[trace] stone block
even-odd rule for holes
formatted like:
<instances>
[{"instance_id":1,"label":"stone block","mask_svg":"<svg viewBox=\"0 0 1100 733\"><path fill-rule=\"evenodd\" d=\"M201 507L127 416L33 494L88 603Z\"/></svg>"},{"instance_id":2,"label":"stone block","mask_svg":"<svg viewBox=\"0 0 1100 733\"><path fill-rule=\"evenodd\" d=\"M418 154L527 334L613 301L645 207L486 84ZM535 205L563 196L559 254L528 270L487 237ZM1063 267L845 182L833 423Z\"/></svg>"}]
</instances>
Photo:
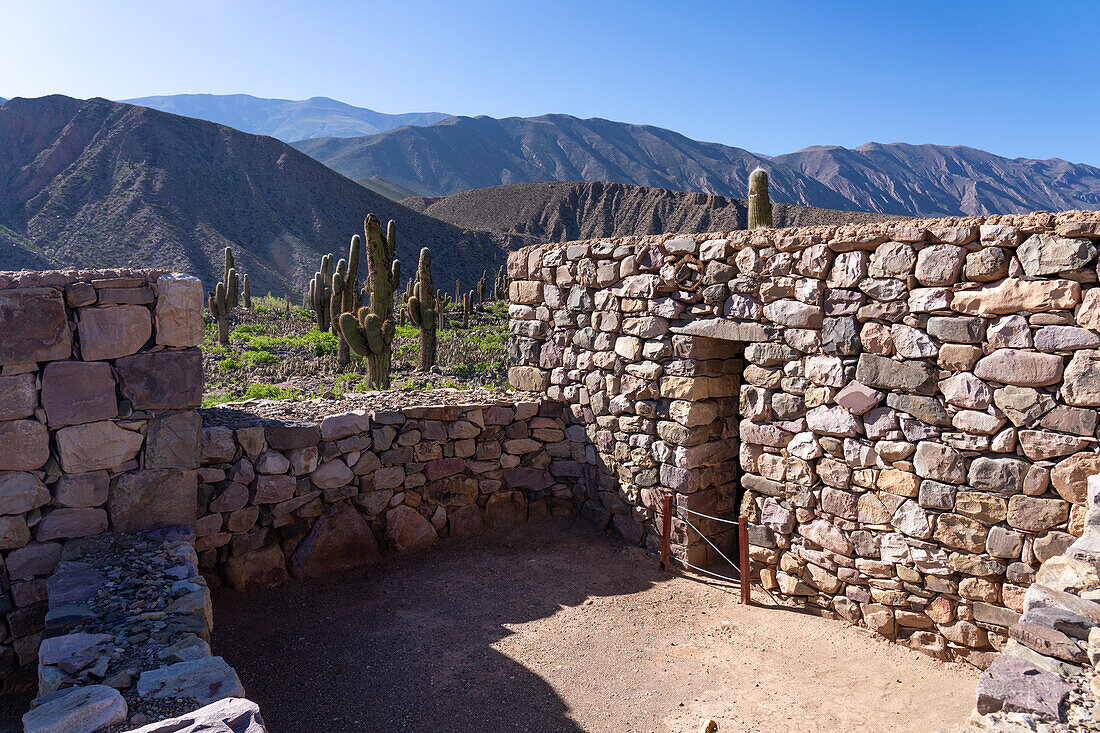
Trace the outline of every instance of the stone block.
<instances>
[{"instance_id":1,"label":"stone block","mask_svg":"<svg viewBox=\"0 0 1100 733\"><path fill-rule=\"evenodd\" d=\"M181 348L199 346L203 339L203 318L204 294L201 280L192 276L176 273L159 276L156 282L157 301L155 309L156 343L164 346Z\"/></svg>"},{"instance_id":2,"label":"stone block","mask_svg":"<svg viewBox=\"0 0 1100 733\"><path fill-rule=\"evenodd\" d=\"M1062 709L1072 688L1058 676L1016 656L1003 654L996 658L991 666L979 678L976 690L976 707L980 715L999 712L1032 714L1042 720L1057 721L1061 719Z\"/></svg>"},{"instance_id":3,"label":"stone block","mask_svg":"<svg viewBox=\"0 0 1100 733\"><path fill-rule=\"evenodd\" d=\"M196 468L200 465L202 445L202 423L199 414L195 410L158 415L149 421L146 438L144 466L151 469L168 468Z\"/></svg>"},{"instance_id":4,"label":"stone block","mask_svg":"<svg viewBox=\"0 0 1100 733\"><path fill-rule=\"evenodd\" d=\"M432 524L414 509L406 505L400 505L385 514L385 538L388 544L397 552L415 551L424 549L438 540L438 535Z\"/></svg>"},{"instance_id":5,"label":"stone block","mask_svg":"<svg viewBox=\"0 0 1100 733\"><path fill-rule=\"evenodd\" d=\"M27 471L41 468L49 458L50 446L49 433L46 426L35 420L25 420L0 421L0 471Z\"/></svg>"},{"instance_id":6,"label":"stone block","mask_svg":"<svg viewBox=\"0 0 1100 733\"><path fill-rule=\"evenodd\" d=\"M108 507L112 526L115 531L134 532L175 525L194 526L196 519L196 510L198 498L197 473L192 470L147 470L127 472L115 478L108 502Z\"/></svg>"},{"instance_id":7,"label":"stone block","mask_svg":"<svg viewBox=\"0 0 1100 733\"><path fill-rule=\"evenodd\" d=\"M0 331L4 336L0 341L0 365L54 361L68 359L72 352L72 335L68 322L65 306L60 292L51 288L20 288L0 290Z\"/></svg>"},{"instance_id":8,"label":"stone block","mask_svg":"<svg viewBox=\"0 0 1100 733\"><path fill-rule=\"evenodd\" d=\"M186 349L141 353L118 359L116 366L122 396L130 400L134 408L140 410L177 410L198 408L201 403L203 383L201 352L197 349Z\"/></svg>"},{"instance_id":9,"label":"stone block","mask_svg":"<svg viewBox=\"0 0 1100 733\"><path fill-rule=\"evenodd\" d=\"M933 395L935 388L936 368L931 364L923 361L913 360L902 362L865 353L860 355L857 365L856 380L865 385L881 389L902 391L916 394Z\"/></svg>"},{"instance_id":10,"label":"stone block","mask_svg":"<svg viewBox=\"0 0 1100 733\"><path fill-rule=\"evenodd\" d=\"M118 690L105 685L95 684L69 688L54 694L23 716L22 720L24 733L67 733L90 732L126 723L128 712L127 703Z\"/></svg>"},{"instance_id":11,"label":"stone block","mask_svg":"<svg viewBox=\"0 0 1100 733\"><path fill-rule=\"evenodd\" d=\"M979 360L975 367L974 374L979 378L1023 387L1037 387L1057 384L1063 377L1063 361L1061 356L1022 350L1005 348L999 349L990 355Z\"/></svg>"},{"instance_id":12,"label":"stone block","mask_svg":"<svg viewBox=\"0 0 1100 733\"><path fill-rule=\"evenodd\" d=\"M1010 498L1007 517L1009 525L1017 529L1033 532L1043 531L1063 524L1067 521L1069 514L1069 503L1059 499L1045 499L1029 496L1017 495Z\"/></svg>"},{"instance_id":13,"label":"stone block","mask_svg":"<svg viewBox=\"0 0 1100 733\"><path fill-rule=\"evenodd\" d=\"M61 508L45 513L42 520L36 527L36 540L41 541L74 538L95 535L107 530L108 524L107 512L100 508Z\"/></svg>"},{"instance_id":14,"label":"stone block","mask_svg":"<svg viewBox=\"0 0 1100 733\"><path fill-rule=\"evenodd\" d=\"M290 572L297 577L317 577L330 573L359 568L377 561L381 558L377 542L367 522L358 511L346 504L335 504L327 507L318 518L307 536L297 547L289 560Z\"/></svg>"},{"instance_id":15,"label":"stone block","mask_svg":"<svg viewBox=\"0 0 1100 733\"><path fill-rule=\"evenodd\" d=\"M152 332L152 322L149 309L140 305L122 305L118 306L99 306L81 309L78 327L81 357L85 361L95 361L115 359L137 353L148 341Z\"/></svg>"},{"instance_id":16,"label":"stone block","mask_svg":"<svg viewBox=\"0 0 1100 733\"><path fill-rule=\"evenodd\" d=\"M0 472L0 515L12 515L23 514L50 503L51 499L50 493L40 479L33 474L24 472Z\"/></svg>"},{"instance_id":17,"label":"stone block","mask_svg":"<svg viewBox=\"0 0 1100 733\"><path fill-rule=\"evenodd\" d=\"M140 433L124 429L110 421L103 421L70 426L58 430L55 436L63 470L67 473L81 473L103 469L114 469L137 456L142 446L144 439Z\"/></svg>"},{"instance_id":18,"label":"stone block","mask_svg":"<svg viewBox=\"0 0 1100 733\"><path fill-rule=\"evenodd\" d=\"M232 588L238 591L245 591L278 585L286 581L289 577L283 552L278 545L272 545L267 547L239 555L230 556L226 566L226 580Z\"/></svg>"},{"instance_id":19,"label":"stone block","mask_svg":"<svg viewBox=\"0 0 1100 733\"><path fill-rule=\"evenodd\" d=\"M110 365L104 362L63 361L48 364L43 371L41 397L50 427L58 427L110 419L118 417L116 386Z\"/></svg>"},{"instance_id":20,"label":"stone block","mask_svg":"<svg viewBox=\"0 0 1100 733\"><path fill-rule=\"evenodd\" d=\"M31 417L38 406L39 393L36 384L36 379L34 373L26 373L9 376L0 376L0 421L16 420Z\"/></svg>"},{"instance_id":21,"label":"stone block","mask_svg":"<svg viewBox=\"0 0 1100 733\"><path fill-rule=\"evenodd\" d=\"M229 697L244 697L245 691L235 671L220 657L205 657L141 672L136 688L140 696L154 698L191 698L204 705Z\"/></svg>"}]
</instances>

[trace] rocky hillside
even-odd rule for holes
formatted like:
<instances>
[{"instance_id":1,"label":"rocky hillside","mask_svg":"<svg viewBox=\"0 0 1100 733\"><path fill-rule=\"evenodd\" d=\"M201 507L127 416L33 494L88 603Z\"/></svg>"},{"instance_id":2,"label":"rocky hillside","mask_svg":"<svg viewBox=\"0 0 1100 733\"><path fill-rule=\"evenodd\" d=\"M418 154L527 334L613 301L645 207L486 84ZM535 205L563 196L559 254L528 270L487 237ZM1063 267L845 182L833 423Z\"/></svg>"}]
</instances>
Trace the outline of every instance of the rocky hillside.
<instances>
[{"instance_id":1,"label":"rocky hillside","mask_svg":"<svg viewBox=\"0 0 1100 733\"><path fill-rule=\"evenodd\" d=\"M244 95L180 94L129 99L124 102L223 124L249 133L267 135L286 141L328 136L345 137L375 134L405 125L428 125L447 118L447 114L434 112L398 114L388 114L350 105L325 97L316 97L305 100L270 99Z\"/></svg>"},{"instance_id":2,"label":"rocky hillside","mask_svg":"<svg viewBox=\"0 0 1100 733\"><path fill-rule=\"evenodd\" d=\"M471 286L485 269L503 261L503 252L490 235L470 232L407 209L352 182L274 138L251 135L220 125L102 99L82 100L54 96L35 99L12 99L0 109L0 269L72 265L95 267L163 265L200 276L209 285L220 273L224 246L235 247L238 266L252 278L254 292L301 293L323 253L345 251L351 235L362 231L362 219L369 212L398 222L399 256L410 273L422 246L432 247L438 280L449 283L460 277Z\"/></svg>"},{"instance_id":3,"label":"rocky hillside","mask_svg":"<svg viewBox=\"0 0 1100 733\"><path fill-rule=\"evenodd\" d=\"M694 233L743 229L747 224L747 209L743 200L705 194L600 182L551 182L515 184L467 191L439 198L414 197L401 200L402 204L433 217L464 228L486 230L506 238L510 248L541 242L666 233ZM783 204L773 204L774 224L778 227L865 222L896 218L881 214L830 210Z\"/></svg>"},{"instance_id":4,"label":"rocky hillside","mask_svg":"<svg viewBox=\"0 0 1100 733\"><path fill-rule=\"evenodd\" d=\"M543 181L607 181L728 196L745 195L750 171L763 164L771 171L772 196L774 201L834 208L855 208L849 200L787 166L771 166L766 158L738 148L694 141L677 133L659 128L594 119L583 120L563 114L529 118L454 117L427 127L407 127L368 137L315 139L296 142L294 146L352 179L379 176L429 195L440 196L461 191L513 183Z\"/></svg>"},{"instance_id":5,"label":"rocky hillside","mask_svg":"<svg viewBox=\"0 0 1100 733\"><path fill-rule=\"evenodd\" d=\"M1009 159L969 147L951 146L868 143L852 150L835 146L819 146L774 158L774 162L787 165L823 183L853 202L860 210L923 215L972 215L1100 208L1100 168L1059 160Z\"/></svg>"},{"instance_id":6,"label":"rocky hillside","mask_svg":"<svg viewBox=\"0 0 1100 733\"><path fill-rule=\"evenodd\" d=\"M327 138L296 142L294 146L352 178L379 176L433 196L503 184L540 181L607 181L734 197L746 195L748 173L759 164L770 170L773 201L844 210L861 210L913 216L968 215L1074 209L1100 209L1100 168L1057 160L1010 159L966 147L870 143L853 150L837 147L817 147L773 158L718 144L697 142L666 129L594 119L583 120L563 114L529 118L454 117L427 127L402 128L371 136L341 139Z\"/></svg>"}]
</instances>

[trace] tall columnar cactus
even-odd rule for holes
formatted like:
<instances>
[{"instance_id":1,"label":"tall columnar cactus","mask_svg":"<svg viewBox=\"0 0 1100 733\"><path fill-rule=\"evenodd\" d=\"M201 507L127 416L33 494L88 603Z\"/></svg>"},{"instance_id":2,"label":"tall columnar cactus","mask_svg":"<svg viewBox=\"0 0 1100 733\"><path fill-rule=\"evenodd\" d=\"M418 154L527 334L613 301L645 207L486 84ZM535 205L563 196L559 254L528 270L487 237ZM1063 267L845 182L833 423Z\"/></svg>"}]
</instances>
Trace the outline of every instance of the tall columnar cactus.
<instances>
[{"instance_id":1,"label":"tall columnar cactus","mask_svg":"<svg viewBox=\"0 0 1100 733\"><path fill-rule=\"evenodd\" d=\"M249 274L245 274L243 277L241 289L241 295L244 309L251 310L252 306L250 290Z\"/></svg>"},{"instance_id":2,"label":"tall columnar cactus","mask_svg":"<svg viewBox=\"0 0 1100 733\"><path fill-rule=\"evenodd\" d=\"M366 358L368 384L377 389L389 389L391 378L392 342L397 329L393 314L393 295L400 282L400 263L394 259L396 251L396 223L391 220L384 235L378 218L371 214L363 221L368 267L369 307L360 307L357 313L342 313L339 318L339 328L351 350Z\"/></svg>"},{"instance_id":3,"label":"tall columnar cactus","mask_svg":"<svg viewBox=\"0 0 1100 733\"><path fill-rule=\"evenodd\" d=\"M331 254L322 256L320 268L310 282L307 305L314 312L317 328L321 331L329 331L331 322L331 285L333 273L333 258Z\"/></svg>"},{"instance_id":4,"label":"tall columnar cactus","mask_svg":"<svg viewBox=\"0 0 1100 733\"><path fill-rule=\"evenodd\" d=\"M768 175L763 168L757 168L750 174L748 204L748 229L767 228L772 228L772 211L769 193Z\"/></svg>"},{"instance_id":5,"label":"tall columnar cactus","mask_svg":"<svg viewBox=\"0 0 1100 733\"><path fill-rule=\"evenodd\" d=\"M423 248L420 253L418 269L412 296L408 300L407 309L413 326L420 330L420 367L426 371L435 364L438 322L437 299L431 272L431 257L429 248Z\"/></svg>"},{"instance_id":6,"label":"tall columnar cactus","mask_svg":"<svg viewBox=\"0 0 1100 733\"><path fill-rule=\"evenodd\" d=\"M208 303L210 313L217 323L219 344L228 345L229 341L228 316L238 303L240 280L235 268L232 249L226 246L223 280L217 283L214 292L210 293Z\"/></svg>"},{"instance_id":7,"label":"tall columnar cactus","mask_svg":"<svg viewBox=\"0 0 1100 733\"><path fill-rule=\"evenodd\" d=\"M462 293L460 287L460 280L456 279L455 287L454 302L459 303L462 298Z\"/></svg>"},{"instance_id":8,"label":"tall columnar cactus","mask_svg":"<svg viewBox=\"0 0 1100 733\"><path fill-rule=\"evenodd\" d=\"M499 268L495 281L493 293L493 300L499 301L503 301L507 300L508 280L504 267Z\"/></svg>"},{"instance_id":9,"label":"tall columnar cactus","mask_svg":"<svg viewBox=\"0 0 1100 733\"><path fill-rule=\"evenodd\" d=\"M480 303L484 303L486 299L486 291L487 271L483 271L483 274L477 284L477 289L479 301Z\"/></svg>"},{"instance_id":10,"label":"tall columnar cactus","mask_svg":"<svg viewBox=\"0 0 1100 733\"><path fill-rule=\"evenodd\" d=\"M473 299L473 291L469 291L463 295L462 302L462 324L465 329L469 324L469 317L472 309Z\"/></svg>"},{"instance_id":11,"label":"tall columnar cactus","mask_svg":"<svg viewBox=\"0 0 1100 733\"><path fill-rule=\"evenodd\" d=\"M330 310L333 330L338 339L338 367L345 367L350 361L349 346L338 325L340 317L343 313L355 313L359 306L358 270L361 241L359 235L354 235L350 241L348 260L340 259L331 278Z\"/></svg>"}]
</instances>

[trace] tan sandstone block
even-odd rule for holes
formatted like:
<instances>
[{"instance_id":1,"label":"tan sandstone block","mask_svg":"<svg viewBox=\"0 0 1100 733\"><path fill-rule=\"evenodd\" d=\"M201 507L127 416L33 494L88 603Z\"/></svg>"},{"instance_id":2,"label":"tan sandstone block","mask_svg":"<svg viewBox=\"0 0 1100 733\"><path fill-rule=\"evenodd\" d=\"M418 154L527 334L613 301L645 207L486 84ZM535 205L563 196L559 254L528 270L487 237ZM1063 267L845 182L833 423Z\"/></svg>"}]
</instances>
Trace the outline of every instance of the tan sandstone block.
<instances>
[{"instance_id":1,"label":"tan sandstone block","mask_svg":"<svg viewBox=\"0 0 1100 733\"><path fill-rule=\"evenodd\" d=\"M157 300L155 310L156 344L174 347L188 347L201 345L203 337L203 289L201 281L197 278L179 273L172 273L158 277L156 284Z\"/></svg>"}]
</instances>

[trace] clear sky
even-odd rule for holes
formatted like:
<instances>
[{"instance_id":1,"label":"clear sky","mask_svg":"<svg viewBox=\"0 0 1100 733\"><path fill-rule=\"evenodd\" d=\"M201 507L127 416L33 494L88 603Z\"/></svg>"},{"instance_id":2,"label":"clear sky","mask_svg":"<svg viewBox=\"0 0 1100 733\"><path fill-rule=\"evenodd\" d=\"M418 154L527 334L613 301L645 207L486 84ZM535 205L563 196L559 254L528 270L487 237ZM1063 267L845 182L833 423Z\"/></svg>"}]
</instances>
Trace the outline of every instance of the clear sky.
<instances>
[{"instance_id":1,"label":"clear sky","mask_svg":"<svg viewBox=\"0 0 1100 733\"><path fill-rule=\"evenodd\" d=\"M908 0L784 2L713 2L626 0L348 1L168 0L0 0L0 97L63 94L117 99L171 93L239 93L297 99L322 95L385 112L438 111L465 115L528 116L552 112L657 125L694 137L773 155L816 144L858 145L868 141L963 144L1014 157L1058 157L1100 166L1100 2L1065 0L1045 2Z\"/></svg>"}]
</instances>

